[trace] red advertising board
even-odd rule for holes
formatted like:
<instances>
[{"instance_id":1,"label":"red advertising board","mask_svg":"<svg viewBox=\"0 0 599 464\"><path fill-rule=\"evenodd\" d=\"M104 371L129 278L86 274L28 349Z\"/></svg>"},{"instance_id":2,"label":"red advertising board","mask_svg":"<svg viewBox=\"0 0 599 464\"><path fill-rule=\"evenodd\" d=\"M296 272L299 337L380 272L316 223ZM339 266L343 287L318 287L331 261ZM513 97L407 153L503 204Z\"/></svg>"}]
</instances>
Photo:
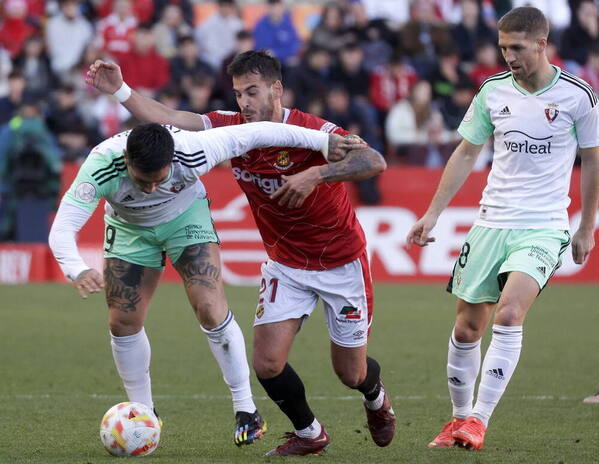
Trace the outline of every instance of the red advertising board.
<instances>
[{"instance_id":1,"label":"red advertising board","mask_svg":"<svg viewBox=\"0 0 599 464\"><path fill-rule=\"evenodd\" d=\"M362 206L356 201L356 211L368 239L368 250L371 257L373 279L377 282L408 282L445 281L452 269L454 260L477 213L480 197L488 172L474 172L441 217L433 233L437 241L426 248L413 247L409 252L405 247L405 237L412 224L426 210L442 171L417 168L388 168L388 170L378 179L383 201L378 206ZM212 213L222 245L223 276L226 282L233 284L256 284L259 280L260 264L267 258L247 202L228 168L214 170L202 178L209 192ZM34 246L30 259L21 254L28 248L5 245L0 247L0 282L28 280L23 276L29 268L29 280L61 280L62 275L44 247ZM87 263L93 266L101 266L101 251L103 234L102 207L98 209L79 235L79 244ZM555 282L599 282L599 246L583 266L573 264L570 251L566 255L563 265L554 278ZM571 229L575 231L580 213L580 173L575 169L571 184L572 203L570 207ZM79 166L70 165L65 168L64 185L69 186ZM167 280L178 279L175 272L170 265L163 277ZM353 186L348 184L353 196ZM20 251L15 255L11 250Z\"/></svg>"}]
</instances>

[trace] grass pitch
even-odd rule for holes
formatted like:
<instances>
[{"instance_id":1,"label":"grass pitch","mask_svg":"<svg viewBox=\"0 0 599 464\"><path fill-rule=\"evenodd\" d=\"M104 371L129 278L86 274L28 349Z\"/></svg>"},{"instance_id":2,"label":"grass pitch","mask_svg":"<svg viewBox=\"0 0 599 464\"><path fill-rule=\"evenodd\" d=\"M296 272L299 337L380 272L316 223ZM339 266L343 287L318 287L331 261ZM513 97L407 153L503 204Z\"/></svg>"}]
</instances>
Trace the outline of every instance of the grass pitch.
<instances>
[{"instance_id":1,"label":"grass pitch","mask_svg":"<svg viewBox=\"0 0 599 464\"><path fill-rule=\"evenodd\" d=\"M318 308L298 336L290 361L304 380L312 409L334 439L325 456L305 458L301 462L368 463L599 463L599 405L581 404L581 399L599 388L597 329L599 325L599 288L590 286L552 286L543 293L528 316L520 365L491 421L484 451L426 450L426 445L451 414L445 376L446 349L454 314L454 300L438 285L377 286L375 295L376 307L369 353L379 361L398 416L397 436L389 448L377 448L369 438L359 394L342 386L331 370L327 332L321 312ZM99 438L99 420L110 406L126 399L112 361L103 297L97 295L85 302L67 285L0 286L0 463L41 463L96 464L117 462L103 450ZM253 378L257 406L269 423L269 432L261 442L238 450L232 443L233 417L229 395L203 334L198 328L180 285L161 284L149 312L146 328L152 344L152 379L156 405L165 423L158 451L143 460L152 463L241 463L282 462L281 458L263 458L264 453L281 442L277 438L291 426ZM251 324L256 297L256 288L229 288L226 292L251 349Z\"/></svg>"}]
</instances>

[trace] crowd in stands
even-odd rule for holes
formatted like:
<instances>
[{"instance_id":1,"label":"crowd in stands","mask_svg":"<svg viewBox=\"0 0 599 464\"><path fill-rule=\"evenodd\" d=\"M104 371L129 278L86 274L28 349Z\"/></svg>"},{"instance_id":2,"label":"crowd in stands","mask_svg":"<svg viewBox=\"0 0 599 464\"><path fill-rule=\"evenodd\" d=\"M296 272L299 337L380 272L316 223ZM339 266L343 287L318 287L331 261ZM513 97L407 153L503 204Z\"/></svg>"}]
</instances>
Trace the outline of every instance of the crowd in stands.
<instances>
[{"instance_id":1,"label":"crowd in stands","mask_svg":"<svg viewBox=\"0 0 599 464\"><path fill-rule=\"evenodd\" d=\"M387 157L387 162L442 167L458 140L456 130L476 90L487 77L506 69L496 46L498 18L513 7L531 5L540 8L551 22L549 61L587 80L595 89L599 88L599 0L339 0L327 2L271 0L260 2L261 16L249 21L244 9L257 3L232 0L197 2L188 0L5 0L0 2L0 197L0 219L5 218L6 196L14 187L20 145L13 141L33 132L48 146L39 156L54 173L61 161L82 160L96 143L134 124L129 113L111 97L99 94L83 82L89 65L99 58L119 62L126 82L135 90L176 108L201 113L219 109L237 110L226 68L236 53L252 49L268 49L283 62L284 105L317 114L359 135ZM314 13L303 17L301 25L293 12L307 2ZM0 239L9 237L0 220ZM479 164L482 168L489 162L488 151ZM34 132L26 119L36 119ZM27 143L30 152L35 144Z\"/></svg>"}]
</instances>

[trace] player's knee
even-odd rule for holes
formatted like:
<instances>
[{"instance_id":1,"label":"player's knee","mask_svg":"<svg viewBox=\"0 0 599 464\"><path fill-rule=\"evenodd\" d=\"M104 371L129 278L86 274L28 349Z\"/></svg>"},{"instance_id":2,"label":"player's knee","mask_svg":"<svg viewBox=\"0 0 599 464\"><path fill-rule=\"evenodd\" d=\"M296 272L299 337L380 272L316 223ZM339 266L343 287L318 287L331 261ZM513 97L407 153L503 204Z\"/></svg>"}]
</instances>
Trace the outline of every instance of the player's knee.
<instances>
[{"instance_id":1,"label":"player's knee","mask_svg":"<svg viewBox=\"0 0 599 464\"><path fill-rule=\"evenodd\" d=\"M139 332L143 327L143 322L124 320L115 319L111 318L109 321L109 328L112 335L119 337L133 335Z\"/></svg>"},{"instance_id":2,"label":"player's knee","mask_svg":"<svg viewBox=\"0 0 599 464\"><path fill-rule=\"evenodd\" d=\"M508 300L499 304L495 316L495 323L499 325L509 326L516 325L521 325L523 321L526 310L521 305L514 301Z\"/></svg>"},{"instance_id":3,"label":"player's knee","mask_svg":"<svg viewBox=\"0 0 599 464\"><path fill-rule=\"evenodd\" d=\"M226 308L222 308L221 305L214 302L206 301L201 301L203 302L193 304L193 309L196 316L202 327L209 330L215 328L221 323L222 323L227 314Z\"/></svg>"},{"instance_id":4,"label":"player's knee","mask_svg":"<svg viewBox=\"0 0 599 464\"><path fill-rule=\"evenodd\" d=\"M477 341L481 339L485 331L485 327L479 326L478 324L466 321L456 323L454 330L454 335L457 342L464 343L472 343Z\"/></svg>"},{"instance_id":5,"label":"player's knee","mask_svg":"<svg viewBox=\"0 0 599 464\"><path fill-rule=\"evenodd\" d=\"M348 370L340 370L336 369L335 371L338 377L343 384L348 387L354 388L358 386L364 382L365 378L365 373L361 373L354 369Z\"/></svg>"},{"instance_id":6,"label":"player's knee","mask_svg":"<svg viewBox=\"0 0 599 464\"><path fill-rule=\"evenodd\" d=\"M280 374L283 370L285 366L285 361L269 356L257 356L254 353L253 363L253 367L255 372L258 377L263 379L267 379L275 377Z\"/></svg>"}]
</instances>

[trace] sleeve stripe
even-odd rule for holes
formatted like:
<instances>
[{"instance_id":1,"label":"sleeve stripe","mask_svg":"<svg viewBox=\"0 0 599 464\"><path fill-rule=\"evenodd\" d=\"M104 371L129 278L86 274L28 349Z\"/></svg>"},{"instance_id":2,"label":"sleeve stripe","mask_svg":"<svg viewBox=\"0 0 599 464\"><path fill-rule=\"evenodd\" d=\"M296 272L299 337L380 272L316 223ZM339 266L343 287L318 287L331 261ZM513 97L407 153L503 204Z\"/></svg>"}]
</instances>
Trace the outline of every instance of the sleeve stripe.
<instances>
[{"instance_id":1,"label":"sleeve stripe","mask_svg":"<svg viewBox=\"0 0 599 464\"><path fill-rule=\"evenodd\" d=\"M564 75L579 83L584 86L590 91L594 93L594 88L593 90L592 86L582 79L566 71L562 70L562 75Z\"/></svg>"},{"instance_id":2,"label":"sleeve stripe","mask_svg":"<svg viewBox=\"0 0 599 464\"><path fill-rule=\"evenodd\" d=\"M124 165L124 157L122 156L114 159L108 166L101 168L96 171L92 173L92 176L95 176L101 172L104 171L112 170L115 166L116 165Z\"/></svg>"},{"instance_id":3,"label":"sleeve stripe","mask_svg":"<svg viewBox=\"0 0 599 464\"><path fill-rule=\"evenodd\" d=\"M107 177L101 181L98 182L98 186L99 186L105 183L114 178L119 176L119 172L124 171L124 169L123 169L116 172L112 175L108 177Z\"/></svg>"},{"instance_id":4,"label":"sleeve stripe","mask_svg":"<svg viewBox=\"0 0 599 464\"><path fill-rule=\"evenodd\" d=\"M499 73L492 76L486 79L480 86L477 92L477 93L480 92L485 85L490 82L493 81L505 79L511 77L511 71L504 71L506 72Z\"/></svg>"},{"instance_id":5,"label":"sleeve stripe","mask_svg":"<svg viewBox=\"0 0 599 464\"><path fill-rule=\"evenodd\" d=\"M179 163L183 166L190 168L194 168L207 164L207 162L205 159L195 164L191 164L190 162L186 162L183 160L181 160L176 158L172 160L175 163Z\"/></svg>"},{"instance_id":6,"label":"sleeve stripe","mask_svg":"<svg viewBox=\"0 0 599 464\"><path fill-rule=\"evenodd\" d=\"M185 157L192 157L196 155L204 153L204 150L199 150L199 151L192 153L187 153L180 151L175 151L175 154L178 155Z\"/></svg>"},{"instance_id":7,"label":"sleeve stripe","mask_svg":"<svg viewBox=\"0 0 599 464\"><path fill-rule=\"evenodd\" d=\"M201 155L197 157L185 157L177 155L176 154L173 158L173 160L179 160L189 162L194 162L199 161L206 160L206 156L205 155Z\"/></svg>"},{"instance_id":8,"label":"sleeve stripe","mask_svg":"<svg viewBox=\"0 0 599 464\"><path fill-rule=\"evenodd\" d=\"M591 104L591 108L595 106L597 102L596 97L594 93L579 82L562 74L559 79L565 80L564 81L576 86L583 90L587 95L589 98Z\"/></svg>"},{"instance_id":9,"label":"sleeve stripe","mask_svg":"<svg viewBox=\"0 0 599 464\"><path fill-rule=\"evenodd\" d=\"M92 178L97 182L102 181L102 178L108 176L112 175L112 174L121 172L126 170L126 166L124 164L122 165L118 165L109 171L103 173L99 175L92 175Z\"/></svg>"}]
</instances>

